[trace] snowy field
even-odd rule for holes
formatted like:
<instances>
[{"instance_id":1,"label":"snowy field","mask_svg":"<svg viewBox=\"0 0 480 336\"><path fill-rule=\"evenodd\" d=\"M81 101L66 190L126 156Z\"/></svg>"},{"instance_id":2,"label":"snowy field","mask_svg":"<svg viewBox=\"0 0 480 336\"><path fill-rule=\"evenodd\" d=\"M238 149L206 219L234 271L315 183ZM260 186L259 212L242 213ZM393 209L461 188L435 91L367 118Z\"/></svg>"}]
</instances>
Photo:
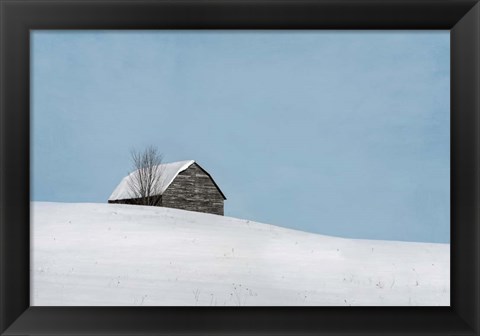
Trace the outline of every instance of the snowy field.
<instances>
[{"instance_id":1,"label":"snowy field","mask_svg":"<svg viewBox=\"0 0 480 336\"><path fill-rule=\"evenodd\" d=\"M48 203L32 202L31 269L31 304L37 306L135 306L139 305L170 306L179 305L196 306L248 306L307 305L330 306L394 305L450 305L450 261L448 244L436 244L344 239L297 231L251 221L165 208L107 204L90 204Z\"/></svg>"}]
</instances>

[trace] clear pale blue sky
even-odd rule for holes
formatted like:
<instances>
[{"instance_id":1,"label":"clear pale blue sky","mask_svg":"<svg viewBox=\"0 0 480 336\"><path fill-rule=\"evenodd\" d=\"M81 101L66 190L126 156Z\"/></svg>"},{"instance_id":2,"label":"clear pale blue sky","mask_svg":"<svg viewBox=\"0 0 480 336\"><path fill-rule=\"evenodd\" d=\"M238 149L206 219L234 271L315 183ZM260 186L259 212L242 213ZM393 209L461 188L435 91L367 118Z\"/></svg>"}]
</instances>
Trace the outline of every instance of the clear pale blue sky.
<instances>
[{"instance_id":1,"label":"clear pale blue sky","mask_svg":"<svg viewBox=\"0 0 480 336\"><path fill-rule=\"evenodd\" d=\"M283 31L61 31L33 31L32 36L32 138L32 199L38 201L81 202L106 202L113 189L131 168L129 150L157 144L166 162L193 159L210 172L227 197L225 215L336 236L361 238L435 242L449 242L450 191L449 144L449 32Z\"/></svg>"}]
</instances>

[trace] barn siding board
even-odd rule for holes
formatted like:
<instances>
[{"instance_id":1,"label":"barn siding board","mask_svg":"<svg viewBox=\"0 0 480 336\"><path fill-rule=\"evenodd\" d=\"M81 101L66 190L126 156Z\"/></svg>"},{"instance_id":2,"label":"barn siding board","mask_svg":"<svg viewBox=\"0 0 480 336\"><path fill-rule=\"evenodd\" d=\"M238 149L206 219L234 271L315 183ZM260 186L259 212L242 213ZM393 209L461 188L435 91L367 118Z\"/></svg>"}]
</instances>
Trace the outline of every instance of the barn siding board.
<instances>
[{"instance_id":1,"label":"barn siding board","mask_svg":"<svg viewBox=\"0 0 480 336\"><path fill-rule=\"evenodd\" d=\"M113 200L108 200L108 203L117 204L122 204L137 205L141 205L142 203L141 201L140 203L140 198L136 198L131 199ZM162 206L162 196L160 196L159 200L156 201L158 202L156 206Z\"/></svg>"}]
</instances>

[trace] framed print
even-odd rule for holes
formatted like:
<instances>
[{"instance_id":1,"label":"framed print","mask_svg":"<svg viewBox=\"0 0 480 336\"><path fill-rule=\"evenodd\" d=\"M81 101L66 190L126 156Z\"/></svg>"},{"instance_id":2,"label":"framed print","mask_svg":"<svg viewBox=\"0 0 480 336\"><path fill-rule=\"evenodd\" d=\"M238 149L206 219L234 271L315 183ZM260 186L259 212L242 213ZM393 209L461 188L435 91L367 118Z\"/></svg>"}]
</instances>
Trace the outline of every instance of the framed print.
<instances>
[{"instance_id":1,"label":"framed print","mask_svg":"<svg viewBox=\"0 0 480 336\"><path fill-rule=\"evenodd\" d=\"M449 212L450 122L449 31L296 31L94 30L84 31L34 30L30 32L31 50L31 225L31 306L450 306L450 216Z\"/></svg>"},{"instance_id":2,"label":"framed print","mask_svg":"<svg viewBox=\"0 0 480 336\"><path fill-rule=\"evenodd\" d=\"M1 237L0 328L2 335L37 334L430 334L479 334L478 223L479 4L475 1L393 1L389 2L267 1L249 2L227 1L45 1L1 0Z\"/></svg>"}]
</instances>

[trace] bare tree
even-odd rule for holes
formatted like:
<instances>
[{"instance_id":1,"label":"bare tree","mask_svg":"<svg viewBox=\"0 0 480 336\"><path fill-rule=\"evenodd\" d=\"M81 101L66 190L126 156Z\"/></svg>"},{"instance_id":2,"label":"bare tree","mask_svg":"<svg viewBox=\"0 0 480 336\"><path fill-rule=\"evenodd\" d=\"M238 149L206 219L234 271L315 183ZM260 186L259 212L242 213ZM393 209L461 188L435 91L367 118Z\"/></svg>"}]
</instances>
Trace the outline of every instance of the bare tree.
<instances>
[{"instance_id":1,"label":"bare tree","mask_svg":"<svg viewBox=\"0 0 480 336\"><path fill-rule=\"evenodd\" d=\"M162 154L160 154L157 148L153 146L149 146L143 151L132 150L131 153L132 167L134 171L130 175L128 182L128 186L130 194L137 204L153 206L160 205L161 200L162 174L163 173L161 165L163 158Z\"/></svg>"}]
</instances>

